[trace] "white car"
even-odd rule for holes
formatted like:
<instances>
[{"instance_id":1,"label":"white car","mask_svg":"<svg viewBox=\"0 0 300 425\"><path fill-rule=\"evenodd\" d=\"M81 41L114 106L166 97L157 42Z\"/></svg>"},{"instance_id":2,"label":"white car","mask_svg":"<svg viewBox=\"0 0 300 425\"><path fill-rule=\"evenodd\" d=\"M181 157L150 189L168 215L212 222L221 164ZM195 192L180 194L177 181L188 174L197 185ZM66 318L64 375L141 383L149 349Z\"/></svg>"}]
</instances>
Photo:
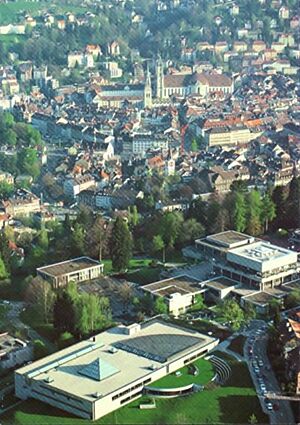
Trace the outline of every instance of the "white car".
<instances>
[{"instance_id":1,"label":"white car","mask_svg":"<svg viewBox=\"0 0 300 425\"><path fill-rule=\"evenodd\" d=\"M269 411L272 411L273 409L272 403L267 403L267 405L266 406Z\"/></svg>"}]
</instances>

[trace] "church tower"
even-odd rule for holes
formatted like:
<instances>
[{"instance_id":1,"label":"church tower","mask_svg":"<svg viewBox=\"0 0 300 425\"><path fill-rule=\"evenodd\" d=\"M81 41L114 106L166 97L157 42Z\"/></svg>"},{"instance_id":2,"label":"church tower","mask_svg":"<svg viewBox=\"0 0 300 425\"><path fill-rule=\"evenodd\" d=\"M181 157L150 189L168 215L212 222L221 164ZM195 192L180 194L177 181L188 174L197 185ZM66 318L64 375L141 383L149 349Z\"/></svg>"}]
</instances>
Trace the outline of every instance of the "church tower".
<instances>
[{"instance_id":1,"label":"church tower","mask_svg":"<svg viewBox=\"0 0 300 425\"><path fill-rule=\"evenodd\" d=\"M156 97L159 99L163 99L164 95L164 73L163 62L160 56L159 57L156 63L156 80L157 78L156 85Z\"/></svg>"},{"instance_id":2,"label":"church tower","mask_svg":"<svg viewBox=\"0 0 300 425\"><path fill-rule=\"evenodd\" d=\"M146 80L144 91L144 108L151 108L152 106L152 91L151 80L151 76L148 65L147 67L147 71Z\"/></svg>"}]
</instances>

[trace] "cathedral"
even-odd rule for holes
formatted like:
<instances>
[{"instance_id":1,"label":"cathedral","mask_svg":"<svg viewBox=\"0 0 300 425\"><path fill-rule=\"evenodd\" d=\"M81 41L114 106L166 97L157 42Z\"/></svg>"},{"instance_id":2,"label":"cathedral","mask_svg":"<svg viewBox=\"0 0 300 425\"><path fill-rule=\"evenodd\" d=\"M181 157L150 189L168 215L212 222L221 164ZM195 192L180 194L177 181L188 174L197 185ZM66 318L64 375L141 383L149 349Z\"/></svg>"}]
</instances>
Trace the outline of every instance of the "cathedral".
<instances>
[{"instance_id":1,"label":"cathedral","mask_svg":"<svg viewBox=\"0 0 300 425\"><path fill-rule=\"evenodd\" d=\"M230 95L233 91L233 83L230 77L217 73L184 73L164 74L164 67L162 59L160 57L156 63L156 98L160 100L168 99L171 96L185 97L191 95L198 95L202 97L205 97L210 94L215 93L220 93L224 95Z\"/></svg>"}]
</instances>

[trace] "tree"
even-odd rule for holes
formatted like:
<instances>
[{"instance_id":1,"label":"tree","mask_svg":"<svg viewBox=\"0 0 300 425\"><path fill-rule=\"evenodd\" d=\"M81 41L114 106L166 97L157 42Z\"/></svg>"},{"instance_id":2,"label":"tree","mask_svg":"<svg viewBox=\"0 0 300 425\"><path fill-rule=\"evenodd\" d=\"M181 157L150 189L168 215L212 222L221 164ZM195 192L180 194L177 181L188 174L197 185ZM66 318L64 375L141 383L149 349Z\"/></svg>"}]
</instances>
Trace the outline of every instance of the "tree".
<instances>
[{"instance_id":1,"label":"tree","mask_svg":"<svg viewBox=\"0 0 300 425\"><path fill-rule=\"evenodd\" d=\"M133 295L133 289L131 285L127 282L123 282L125 283L122 283L119 290L119 294L123 302L124 310L127 311L128 309L128 307Z\"/></svg>"},{"instance_id":2,"label":"tree","mask_svg":"<svg viewBox=\"0 0 300 425\"><path fill-rule=\"evenodd\" d=\"M42 248L44 250L48 250L49 244L48 233L46 229L44 228L42 228L39 233L37 242L40 248Z\"/></svg>"},{"instance_id":3,"label":"tree","mask_svg":"<svg viewBox=\"0 0 300 425\"><path fill-rule=\"evenodd\" d=\"M138 225L139 221L139 216L138 212L137 207L136 205L131 206L133 207L129 207L129 215L128 219L129 223L132 227L136 227Z\"/></svg>"},{"instance_id":4,"label":"tree","mask_svg":"<svg viewBox=\"0 0 300 425\"><path fill-rule=\"evenodd\" d=\"M201 237L205 234L205 230L201 224L196 221L196 219L192 218L185 221L184 221L181 227L178 238L178 242L183 245L187 244L188 243L193 243L196 239Z\"/></svg>"},{"instance_id":5,"label":"tree","mask_svg":"<svg viewBox=\"0 0 300 425\"><path fill-rule=\"evenodd\" d=\"M249 323L251 321L256 318L256 311L254 305L250 303L246 303L245 306L244 313L245 317L245 321Z\"/></svg>"},{"instance_id":6,"label":"tree","mask_svg":"<svg viewBox=\"0 0 300 425\"><path fill-rule=\"evenodd\" d=\"M159 229L158 233L161 237L166 247L173 247L179 235L180 230L183 223L183 217L182 213L178 212L168 212L162 215L160 222Z\"/></svg>"},{"instance_id":7,"label":"tree","mask_svg":"<svg viewBox=\"0 0 300 425\"><path fill-rule=\"evenodd\" d=\"M11 250L9 247L9 240L5 232L1 232L0 235L0 256L2 259L4 263L7 274L10 274L11 270Z\"/></svg>"},{"instance_id":8,"label":"tree","mask_svg":"<svg viewBox=\"0 0 300 425\"><path fill-rule=\"evenodd\" d=\"M298 306L299 304L300 306L300 289L293 289L287 296L285 300L285 305L286 309L290 309Z\"/></svg>"},{"instance_id":9,"label":"tree","mask_svg":"<svg viewBox=\"0 0 300 425\"><path fill-rule=\"evenodd\" d=\"M198 144L196 140L194 138L191 143L191 152L197 152L198 148Z\"/></svg>"},{"instance_id":10,"label":"tree","mask_svg":"<svg viewBox=\"0 0 300 425\"><path fill-rule=\"evenodd\" d=\"M269 227L269 223L273 221L276 217L276 209L275 205L273 201L268 193L266 193L262 201L262 206L261 219L264 227L264 231L268 233Z\"/></svg>"},{"instance_id":11,"label":"tree","mask_svg":"<svg viewBox=\"0 0 300 425\"><path fill-rule=\"evenodd\" d=\"M234 205L233 217L234 223L234 229L239 232L243 232L245 230L246 226L246 211L245 198L243 194L239 192L237 192L235 196Z\"/></svg>"},{"instance_id":12,"label":"tree","mask_svg":"<svg viewBox=\"0 0 300 425\"><path fill-rule=\"evenodd\" d=\"M294 177L291 182L289 186L289 194L287 200L288 211L292 211L293 213L292 214L288 214L288 226L289 228L293 228L300 227L300 178L298 177Z\"/></svg>"},{"instance_id":13,"label":"tree","mask_svg":"<svg viewBox=\"0 0 300 425\"><path fill-rule=\"evenodd\" d=\"M39 277L35 277L37 278L32 279L28 286L26 290L26 299L31 305L35 307L40 314L42 319L44 323L48 323L50 319L52 314L55 297L54 293L50 284L46 281Z\"/></svg>"},{"instance_id":14,"label":"tree","mask_svg":"<svg viewBox=\"0 0 300 425\"><path fill-rule=\"evenodd\" d=\"M281 186L277 186L273 191L272 196L272 201L274 202L276 211L276 218L273 223L276 228L282 227L286 227L287 223L286 217L287 205L286 201L287 197L286 189L285 188Z\"/></svg>"},{"instance_id":15,"label":"tree","mask_svg":"<svg viewBox=\"0 0 300 425\"><path fill-rule=\"evenodd\" d=\"M6 269L5 264L2 258L0 256L0 280L6 279L8 276L7 270Z\"/></svg>"},{"instance_id":16,"label":"tree","mask_svg":"<svg viewBox=\"0 0 300 425\"><path fill-rule=\"evenodd\" d=\"M129 262L132 256L132 237L127 224L122 217L117 217L113 227L112 233L111 244L111 251L112 265L114 270L119 271L123 271L127 269L129 265Z\"/></svg>"},{"instance_id":17,"label":"tree","mask_svg":"<svg viewBox=\"0 0 300 425\"><path fill-rule=\"evenodd\" d=\"M244 313L242 309L236 301L232 299L228 299L223 302L220 307L220 312L222 316L230 325L233 330L236 331L240 329L245 320Z\"/></svg>"},{"instance_id":18,"label":"tree","mask_svg":"<svg viewBox=\"0 0 300 425\"><path fill-rule=\"evenodd\" d=\"M76 328L76 312L74 303L71 298L69 294L65 291L58 295L53 308L53 324L55 329L60 333L65 332L69 332L73 334Z\"/></svg>"},{"instance_id":19,"label":"tree","mask_svg":"<svg viewBox=\"0 0 300 425\"><path fill-rule=\"evenodd\" d=\"M162 260L164 264L166 260L165 248L165 244L161 236L159 235L155 235L157 236L154 236L152 244L153 244L153 250L155 253L158 252L162 251Z\"/></svg>"},{"instance_id":20,"label":"tree","mask_svg":"<svg viewBox=\"0 0 300 425\"><path fill-rule=\"evenodd\" d=\"M160 297L156 297L154 304L154 310L155 314L167 314L168 310L168 308L165 302L163 297L159 296Z\"/></svg>"},{"instance_id":21,"label":"tree","mask_svg":"<svg viewBox=\"0 0 300 425\"><path fill-rule=\"evenodd\" d=\"M84 230L81 224L75 223L71 239L71 250L73 255L76 256L80 256L84 254L85 243L85 239Z\"/></svg>"},{"instance_id":22,"label":"tree","mask_svg":"<svg viewBox=\"0 0 300 425\"><path fill-rule=\"evenodd\" d=\"M247 199L247 225L246 227L247 231L250 235L257 236L261 233L261 222L262 208L262 204L260 194L257 190L253 190L248 194Z\"/></svg>"}]
</instances>

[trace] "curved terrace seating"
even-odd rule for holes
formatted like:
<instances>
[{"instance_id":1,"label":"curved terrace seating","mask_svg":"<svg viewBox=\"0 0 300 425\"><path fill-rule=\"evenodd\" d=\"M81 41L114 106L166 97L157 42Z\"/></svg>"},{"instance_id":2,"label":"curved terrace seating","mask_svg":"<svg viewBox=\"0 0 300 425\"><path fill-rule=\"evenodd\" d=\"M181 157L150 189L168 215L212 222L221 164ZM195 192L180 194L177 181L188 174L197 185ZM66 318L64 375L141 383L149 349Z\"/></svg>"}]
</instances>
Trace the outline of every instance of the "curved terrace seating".
<instances>
[{"instance_id":1,"label":"curved terrace seating","mask_svg":"<svg viewBox=\"0 0 300 425\"><path fill-rule=\"evenodd\" d=\"M213 365L214 365L216 372L215 382L221 385L223 385L229 378L231 374L231 369L227 362L220 358L216 356L212 355L209 360L210 360Z\"/></svg>"}]
</instances>

